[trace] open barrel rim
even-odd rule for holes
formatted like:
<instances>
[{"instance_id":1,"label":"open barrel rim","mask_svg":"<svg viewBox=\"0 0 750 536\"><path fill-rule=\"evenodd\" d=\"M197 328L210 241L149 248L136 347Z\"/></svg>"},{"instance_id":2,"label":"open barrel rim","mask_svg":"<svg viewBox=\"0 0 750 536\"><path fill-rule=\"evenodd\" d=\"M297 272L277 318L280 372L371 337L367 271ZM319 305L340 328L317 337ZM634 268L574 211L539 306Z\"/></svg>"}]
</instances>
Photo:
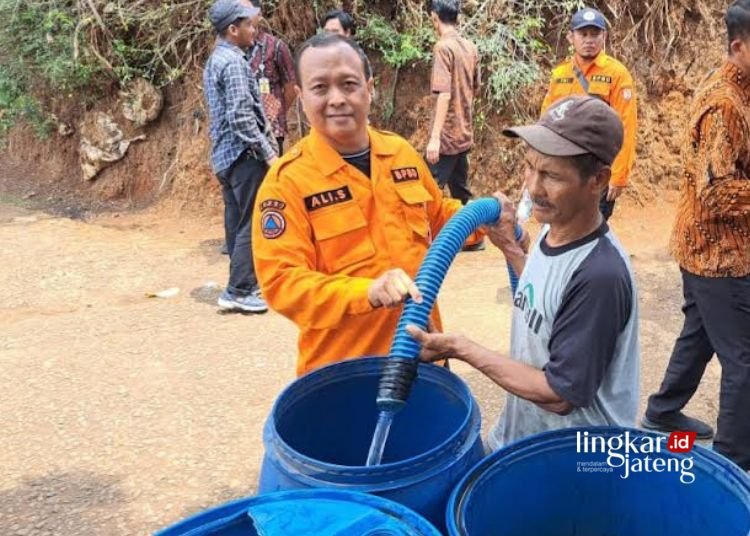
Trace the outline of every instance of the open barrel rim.
<instances>
[{"instance_id":1,"label":"open barrel rim","mask_svg":"<svg viewBox=\"0 0 750 536\"><path fill-rule=\"evenodd\" d=\"M210 530L218 530L243 512L251 508L270 503L281 503L306 500L315 501L323 500L341 502L343 506L348 503L354 503L372 508L401 522L421 536L441 536L440 532L420 514L401 504L386 498L354 491L327 489L301 489L297 490L282 491L236 499L196 513L156 532L154 536L169 536L199 534L205 534ZM194 526L198 518L206 518L205 524ZM211 519L214 514L217 518Z\"/></svg>"},{"instance_id":2,"label":"open barrel rim","mask_svg":"<svg viewBox=\"0 0 750 536\"><path fill-rule=\"evenodd\" d=\"M377 492L404 486L404 479L412 478L415 482L430 478L457 459L461 457L472 448L476 440L466 441L470 436L480 437L481 417L478 407L469 388L462 379L444 367L425 363L419 363L418 376L419 381L430 381L450 390L466 405L466 415L456 430L440 444L414 457L376 466L359 466L349 466L320 461L300 453L283 439L276 426L276 418L284 415L286 409L311 392L333 381L349 381L352 377L369 376L383 369L386 358L368 356L341 361L313 371L287 386L277 398L264 427L265 442L274 446L280 458L295 469L297 478L316 480L318 475L325 474L325 486L336 486L335 476L340 475L342 484L348 489L365 488L369 491Z\"/></svg>"}]
</instances>

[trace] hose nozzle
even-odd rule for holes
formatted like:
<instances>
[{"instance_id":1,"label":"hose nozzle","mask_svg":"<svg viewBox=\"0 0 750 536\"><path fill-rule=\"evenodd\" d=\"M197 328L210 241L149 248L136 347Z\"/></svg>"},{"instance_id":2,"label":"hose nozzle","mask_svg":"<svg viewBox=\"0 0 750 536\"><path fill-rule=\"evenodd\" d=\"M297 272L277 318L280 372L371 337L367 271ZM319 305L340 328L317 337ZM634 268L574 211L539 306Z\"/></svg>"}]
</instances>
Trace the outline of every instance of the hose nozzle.
<instances>
[{"instance_id":1,"label":"hose nozzle","mask_svg":"<svg viewBox=\"0 0 750 536\"><path fill-rule=\"evenodd\" d=\"M404 406L409 395L414 381L417 375L418 364L418 360L413 358L389 357L385 361L385 365L380 378L376 400L377 408L381 411L389 411L394 413L398 411Z\"/></svg>"}]
</instances>

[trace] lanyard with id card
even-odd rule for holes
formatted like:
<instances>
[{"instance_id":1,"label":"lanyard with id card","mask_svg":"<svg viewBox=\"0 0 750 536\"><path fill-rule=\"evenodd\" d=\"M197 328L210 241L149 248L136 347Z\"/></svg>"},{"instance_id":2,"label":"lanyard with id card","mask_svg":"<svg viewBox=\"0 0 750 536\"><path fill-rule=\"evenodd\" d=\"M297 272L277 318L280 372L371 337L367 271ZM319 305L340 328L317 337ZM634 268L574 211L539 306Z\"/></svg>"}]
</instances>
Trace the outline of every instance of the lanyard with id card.
<instances>
[{"instance_id":1,"label":"lanyard with id card","mask_svg":"<svg viewBox=\"0 0 750 536\"><path fill-rule=\"evenodd\" d=\"M258 82L259 90L261 95L267 95L271 93L270 81L264 74L265 66L263 62L259 66L259 71L260 77L258 78Z\"/></svg>"},{"instance_id":2,"label":"lanyard with id card","mask_svg":"<svg viewBox=\"0 0 750 536\"><path fill-rule=\"evenodd\" d=\"M261 95L268 95L271 93L270 80L264 75L265 67L265 52L266 44L263 39L260 43L256 45L252 52L251 64L256 55L260 51L260 60L258 68L258 75L257 80L259 91Z\"/></svg>"}]
</instances>

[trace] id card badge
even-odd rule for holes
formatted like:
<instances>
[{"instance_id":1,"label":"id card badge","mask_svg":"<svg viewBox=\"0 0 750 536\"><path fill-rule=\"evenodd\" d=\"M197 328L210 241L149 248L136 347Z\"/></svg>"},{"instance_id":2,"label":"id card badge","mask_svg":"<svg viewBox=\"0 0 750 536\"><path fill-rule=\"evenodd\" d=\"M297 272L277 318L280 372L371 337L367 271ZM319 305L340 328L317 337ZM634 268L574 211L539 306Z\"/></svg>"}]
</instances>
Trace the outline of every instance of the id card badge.
<instances>
[{"instance_id":1,"label":"id card badge","mask_svg":"<svg viewBox=\"0 0 750 536\"><path fill-rule=\"evenodd\" d=\"M260 93L265 95L270 94L271 91L269 79L265 77L261 77L258 81L259 89Z\"/></svg>"}]
</instances>

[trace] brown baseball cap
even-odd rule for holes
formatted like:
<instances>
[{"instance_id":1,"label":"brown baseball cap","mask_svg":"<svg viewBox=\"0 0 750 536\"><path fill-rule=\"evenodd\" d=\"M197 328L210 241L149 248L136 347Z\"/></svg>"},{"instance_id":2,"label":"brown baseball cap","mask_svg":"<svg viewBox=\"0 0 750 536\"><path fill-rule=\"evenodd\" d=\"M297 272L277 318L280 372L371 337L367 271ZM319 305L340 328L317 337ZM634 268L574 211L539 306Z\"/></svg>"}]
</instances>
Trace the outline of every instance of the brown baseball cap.
<instances>
[{"instance_id":1,"label":"brown baseball cap","mask_svg":"<svg viewBox=\"0 0 750 536\"><path fill-rule=\"evenodd\" d=\"M566 98L556 103L546 111L535 125L515 127L503 130L503 134L509 137L518 137L524 140L529 146L543 154L551 156L574 156L586 154L592 154L607 165L611 165L621 148L623 141L623 125L618 115L602 100L589 96L577 96Z\"/></svg>"}]
</instances>

